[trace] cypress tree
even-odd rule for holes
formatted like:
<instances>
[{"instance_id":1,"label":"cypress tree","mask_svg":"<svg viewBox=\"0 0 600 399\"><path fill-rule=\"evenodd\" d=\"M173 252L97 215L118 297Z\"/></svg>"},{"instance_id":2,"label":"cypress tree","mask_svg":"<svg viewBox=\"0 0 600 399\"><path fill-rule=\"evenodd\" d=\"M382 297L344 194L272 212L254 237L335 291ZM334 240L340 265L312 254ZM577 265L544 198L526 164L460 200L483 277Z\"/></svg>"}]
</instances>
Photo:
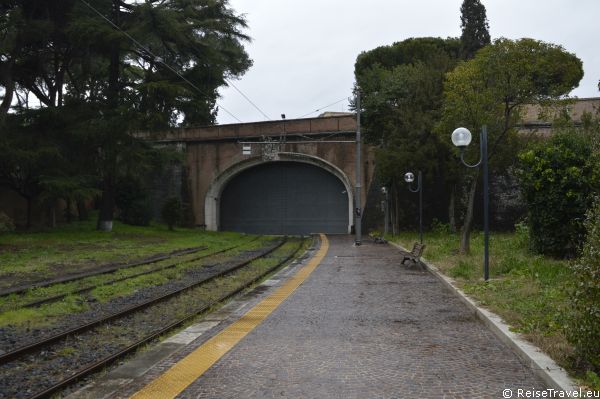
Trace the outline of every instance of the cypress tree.
<instances>
[{"instance_id":1,"label":"cypress tree","mask_svg":"<svg viewBox=\"0 0 600 399\"><path fill-rule=\"evenodd\" d=\"M461 9L461 23L462 33L460 38L461 44L461 55L463 59L468 59L473 58L477 50L491 43L489 31L489 25L487 19L485 6L478 0L464 0Z\"/></svg>"}]
</instances>

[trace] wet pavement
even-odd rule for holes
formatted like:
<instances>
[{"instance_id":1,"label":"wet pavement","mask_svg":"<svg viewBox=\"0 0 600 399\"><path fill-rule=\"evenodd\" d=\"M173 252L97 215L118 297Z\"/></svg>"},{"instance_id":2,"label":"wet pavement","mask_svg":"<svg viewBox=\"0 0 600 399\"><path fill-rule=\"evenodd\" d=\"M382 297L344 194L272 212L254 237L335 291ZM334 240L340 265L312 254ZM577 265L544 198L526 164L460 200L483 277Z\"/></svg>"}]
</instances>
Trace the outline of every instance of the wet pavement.
<instances>
[{"instance_id":1,"label":"wet pavement","mask_svg":"<svg viewBox=\"0 0 600 399\"><path fill-rule=\"evenodd\" d=\"M465 306L430 273L400 265L401 253L390 246L367 243L354 248L352 236L329 236L330 248L324 260L305 282L262 323L177 397L182 398L396 398L418 397L435 398L501 398L504 389L546 389L545 384L520 362L518 357L469 312ZM138 385L158 375L194 348L190 348L163 362L134 385ZM136 392L131 384L126 391Z\"/></svg>"}]
</instances>

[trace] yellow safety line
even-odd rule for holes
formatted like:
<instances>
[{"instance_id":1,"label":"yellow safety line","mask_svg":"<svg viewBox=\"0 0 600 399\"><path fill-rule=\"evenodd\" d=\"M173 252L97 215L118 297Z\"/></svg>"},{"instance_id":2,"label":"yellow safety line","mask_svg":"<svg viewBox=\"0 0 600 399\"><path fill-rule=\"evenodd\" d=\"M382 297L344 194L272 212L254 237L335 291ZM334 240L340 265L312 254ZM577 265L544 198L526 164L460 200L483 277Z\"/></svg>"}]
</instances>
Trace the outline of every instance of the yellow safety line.
<instances>
[{"instance_id":1,"label":"yellow safety line","mask_svg":"<svg viewBox=\"0 0 600 399\"><path fill-rule=\"evenodd\" d=\"M225 354L273 312L295 289L301 285L320 263L327 253L329 246L326 236L321 234L321 247L307 265L301 269L272 294L260 302L235 322L184 358L152 382L133 395L131 398L140 399L152 398L159 399L174 398L204 373Z\"/></svg>"}]
</instances>

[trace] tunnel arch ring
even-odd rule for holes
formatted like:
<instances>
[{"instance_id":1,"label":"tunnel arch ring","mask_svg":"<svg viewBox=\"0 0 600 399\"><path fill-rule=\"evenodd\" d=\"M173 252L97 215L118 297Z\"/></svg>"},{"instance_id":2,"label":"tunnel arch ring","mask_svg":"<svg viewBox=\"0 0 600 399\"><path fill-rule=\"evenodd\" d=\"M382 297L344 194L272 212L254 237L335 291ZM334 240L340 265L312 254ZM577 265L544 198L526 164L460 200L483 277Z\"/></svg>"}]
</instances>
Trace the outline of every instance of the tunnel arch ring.
<instances>
[{"instance_id":1,"label":"tunnel arch ring","mask_svg":"<svg viewBox=\"0 0 600 399\"><path fill-rule=\"evenodd\" d=\"M349 179L344 172L334 165L321 158L314 156L305 154L288 152L280 152L277 160L266 160L261 157L254 157L246 159L229 167L217 176L210 185L205 198L205 217L206 229L209 231L218 231L220 220L220 200L221 194L227 185L235 176L244 171L251 168L265 163L288 162L298 162L313 165L321 168L332 174L340 180L344 186L348 199L348 223L347 232L350 234L353 220L353 211L354 207L353 188Z\"/></svg>"}]
</instances>

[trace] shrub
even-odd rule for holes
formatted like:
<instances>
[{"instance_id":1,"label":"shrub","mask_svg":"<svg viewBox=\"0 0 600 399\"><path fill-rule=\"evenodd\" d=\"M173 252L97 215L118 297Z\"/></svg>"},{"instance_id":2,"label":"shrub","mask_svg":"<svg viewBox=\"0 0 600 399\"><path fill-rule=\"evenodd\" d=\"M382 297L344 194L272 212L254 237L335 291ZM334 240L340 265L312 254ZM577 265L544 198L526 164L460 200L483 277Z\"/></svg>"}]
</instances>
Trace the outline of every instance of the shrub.
<instances>
[{"instance_id":1,"label":"shrub","mask_svg":"<svg viewBox=\"0 0 600 399\"><path fill-rule=\"evenodd\" d=\"M530 237L529 227L526 220L524 220L519 222L514 225L515 229L515 242L518 248L525 249L529 249L529 235Z\"/></svg>"},{"instance_id":2,"label":"shrub","mask_svg":"<svg viewBox=\"0 0 600 399\"><path fill-rule=\"evenodd\" d=\"M583 220L590 203L594 183L593 170L590 160L591 150L588 137L574 130L557 134L534 149L520 153L521 167L519 173L522 188L528 209L528 221L530 232L530 246L535 252L560 257L570 257L576 255L584 236Z\"/></svg>"},{"instance_id":3,"label":"shrub","mask_svg":"<svg viewBox=\"0 0 600 399\"><path fill-rule=\"evenodd\" d=\"M166 200L161 210L161 214L163 221L169 226L169 230L173 230L174 226L180 223L182 212L182 207L180 199L175 197L171 197Z\"/></svg>"},{"instance_id":4,"label":"shrub","mask_svg":"<svg viewBox=\"0 0 600 399\"><path fill-rule=\"evenodd\" d=\"M587 214L585 225L587 232L587 238L580 258L571 265L574 276L574 284L570 297L572 306L570 323L566 332L569 340L575 347L578 365L596 373L600 373L600 197L597 197L594 205Z\"/></svg>"},{"instance_id":5,"label":"shrub","mask_svg":"<svg viewBox=\"0 0 600 399\"><path fill-rule=\"evenodd\" d=\"M596 373L589 371L586 374L586 379L588 384L590 384L590 388L594 390L600 391L600 375L599 377Z\"/></svg>"},{"instance_id":6,"label":"shrub","mask_svg":"<svg viewBox=\"0 0 600 399\"><path fill-rule=\"evenodd\" d=\"M0 233L3 233L12 232L15 230L15 226L12 220L9 216L2 212L0 212Z\"/></svg>"},{"instance_id":7,"label":"shrub","mask_svg":"<svg viewBox=\"0 0 600 399\"><path fill-rule=\"evenodd\" d=\"M438 218L433 218L431 225L431 230L434 234L441 235L447 235L452 234L452 230L449 224L444 223L437 219Z\"/></svg>"},{"instance_id":8,"label":"shrub","mask_svg":"<svg viewBox=\"0 0 600 399\"><path fill-rule=\"evenodd\" d=\"M125 212L121 214L120 220L127 224L131 225L140 226L148 226L153 218L152 211L151 201L146 198L141 198L131 202Z\"/></svg>"},{"instance_id":9,"label":"shrub","mask_svg":"<svg viewBox=\"0 0 600 399\"><path fill-rule=\"evenodd\" d=\"M152 209L147 190L144 185L140 180L133 177L123 177L118 182L117 187L116 204L120 211L119 218L122 222L130 225L147 226L152 219Z\"/></svg>"}]
</instances>

